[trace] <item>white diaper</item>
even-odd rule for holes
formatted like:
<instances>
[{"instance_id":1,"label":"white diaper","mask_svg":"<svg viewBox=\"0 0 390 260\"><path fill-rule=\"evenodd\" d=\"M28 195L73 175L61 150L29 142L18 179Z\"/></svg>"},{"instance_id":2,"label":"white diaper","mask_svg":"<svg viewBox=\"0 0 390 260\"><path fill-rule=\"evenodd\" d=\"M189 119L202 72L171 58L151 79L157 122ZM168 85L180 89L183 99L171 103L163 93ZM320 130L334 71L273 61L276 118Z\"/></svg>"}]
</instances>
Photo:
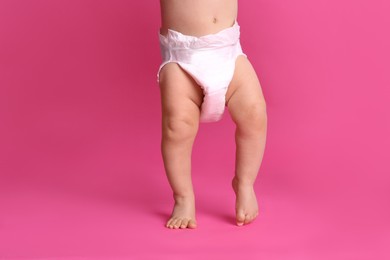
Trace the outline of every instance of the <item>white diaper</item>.
<instances>
[{"instance_id":1,"label":"white diaper","mask_svg":"<svg viewBox=\"0 0 390 260\"><path fill-rule=\"evenodd\" d=\"M236 20L233 26L222 30L215 34L211 34L199 37L185 35L179 32L169 29L166 36L159 34L161 53L163 61L159 68L157 75L157 80L159 80L159 74L163 66L171 62L175 62L190 75L191 75L203 90L204 96L201 111L200 122L207 122L217 121L221 119L225 108L225 97L229 83L231 82L234 72L236 59L240 55L246 56L242 51L239 39L240 35L240 28Z\"/></svg>"}]
</instances>

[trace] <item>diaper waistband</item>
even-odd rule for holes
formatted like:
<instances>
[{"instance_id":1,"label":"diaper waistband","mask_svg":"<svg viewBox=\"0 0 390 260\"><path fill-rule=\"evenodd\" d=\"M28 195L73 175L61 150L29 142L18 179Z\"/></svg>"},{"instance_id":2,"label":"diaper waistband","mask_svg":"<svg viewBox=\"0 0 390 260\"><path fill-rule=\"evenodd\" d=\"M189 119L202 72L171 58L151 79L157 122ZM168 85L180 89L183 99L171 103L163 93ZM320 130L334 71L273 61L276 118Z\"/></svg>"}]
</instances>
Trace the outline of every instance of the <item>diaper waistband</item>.
<instances>
[{"instance_id":1,"label":"diaper waistband","mask_svg":"<svg viewBox=\"0 0 390 260\"><path fill-rule=\"evenodd\" d=\"M159 33L159 38L161 46L167 47L171 49L192 49L209 48L222 47L236 44L239 40L240 34L240 27L236 20L234 25L218 32L214 34L210 34L198 37L194 36L186 35L176 31L169 29L167 35L165 36Z\"/></svg>"}]
</instances>

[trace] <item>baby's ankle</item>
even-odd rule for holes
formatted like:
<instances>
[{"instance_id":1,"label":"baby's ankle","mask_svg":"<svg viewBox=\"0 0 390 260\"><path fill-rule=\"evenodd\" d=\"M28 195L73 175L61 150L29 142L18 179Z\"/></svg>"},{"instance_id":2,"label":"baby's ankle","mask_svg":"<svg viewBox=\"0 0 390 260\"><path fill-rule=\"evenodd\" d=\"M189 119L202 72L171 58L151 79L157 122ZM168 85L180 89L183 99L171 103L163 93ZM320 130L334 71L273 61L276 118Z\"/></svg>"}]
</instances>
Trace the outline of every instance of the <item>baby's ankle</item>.
<instances>
[{"instance_id":1,"label":"baby's ankle","mask_svg":"<svg viewBox=\"0 0 390 260\"><path fill-rule=\"evenodd\" d=\"M193 200L195 199L195 197L194 193L183 193L177 194L179 193L174 193L173 196L175 201L178 202Z\"/></svg>"}]
</instances>

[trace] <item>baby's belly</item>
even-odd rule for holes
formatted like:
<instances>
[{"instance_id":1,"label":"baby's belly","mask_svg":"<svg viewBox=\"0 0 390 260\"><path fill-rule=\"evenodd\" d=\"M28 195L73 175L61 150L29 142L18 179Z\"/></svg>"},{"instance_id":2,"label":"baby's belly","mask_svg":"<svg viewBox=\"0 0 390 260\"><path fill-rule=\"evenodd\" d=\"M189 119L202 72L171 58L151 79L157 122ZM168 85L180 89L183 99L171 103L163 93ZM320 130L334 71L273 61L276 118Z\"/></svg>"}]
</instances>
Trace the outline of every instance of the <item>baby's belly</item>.
<instances>
[{"instance_id":1,"label":"baby's belly","mask_svg":"<svg viewBox=\"0 0 390 260\"><path fill-rule=\"evenodd\" d=\"M221 30L232 26L237 16L237 0L160 0L162 24L161 25L160 33L164 35L167 33L167 29L171 29L185 34L199 37L204 35L216 33Z\"/></svg>"}]
</instances>

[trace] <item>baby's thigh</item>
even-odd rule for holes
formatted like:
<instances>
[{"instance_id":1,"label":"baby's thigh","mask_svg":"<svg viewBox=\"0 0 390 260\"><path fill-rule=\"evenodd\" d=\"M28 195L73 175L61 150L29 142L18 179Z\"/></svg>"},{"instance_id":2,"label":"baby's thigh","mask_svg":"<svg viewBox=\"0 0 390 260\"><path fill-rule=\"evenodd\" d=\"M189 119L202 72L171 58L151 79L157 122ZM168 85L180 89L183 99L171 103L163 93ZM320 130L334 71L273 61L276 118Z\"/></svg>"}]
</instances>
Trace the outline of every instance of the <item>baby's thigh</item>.
<instances>
[{"instance_id":1,"label":"baby's thigh","mask_svg":"<svg viewBox=\"0 0 390 260\"><path fill-rule=\"evenodd\" d=\"M203 101L203 92L199 85L198 86L191 76L187 73L176 63L168 63L161 69L159 77L160 90L161 94L162 110L163 116L172 117L184 117L188 118L195 117L199 117L200 107Z\"/></svg>"},{"instance_id":2,"label":"baby's thigh","mask_svg":"<svg viewBox=\"0 0 390 260\"><path fill-rule=\"evenodd\" d=\"M235 70L233 78L229 86L226 96L226 103L233 120L237 122L243 120L249 116L248 120L244 121L252 120L253 117L259 117L260 114L264 114L266 105L261 86L255 70L249 60L243 56L237 58Z\"/></svg>"}]
</instances>

